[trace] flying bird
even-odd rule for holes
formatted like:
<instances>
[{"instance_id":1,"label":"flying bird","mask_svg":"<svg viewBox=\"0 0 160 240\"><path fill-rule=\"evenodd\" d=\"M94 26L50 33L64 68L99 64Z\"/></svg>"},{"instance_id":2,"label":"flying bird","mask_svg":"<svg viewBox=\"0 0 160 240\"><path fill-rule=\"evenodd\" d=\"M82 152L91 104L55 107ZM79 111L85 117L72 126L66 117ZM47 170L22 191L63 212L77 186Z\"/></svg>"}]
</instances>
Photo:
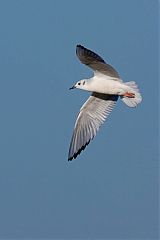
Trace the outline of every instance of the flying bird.
<instances>
[{"instance_id":1,"label":"flying bird","mask_svg":"<svg viewBox=\"0 0 160 240\"><path fill-rule=\"evenodd\" d=\"M108 64L97 54L81 45L76 45L76 52L77 56L81 62L86 65L92 69L94 73L93 77L88 79L84 79L79 81L72 87L69 89L74 89L76 88L91 92L91 95L81 108L76 121L71 140L68 157L68 162L76 158L85 148L96 135L97 132L102 124L106 119L115 105L119 97L127 106L131 107L135 107L142 101L142 97L139 91L138 87L134 81L127 82L123 82L118 73L112 66Z\"/></svg>"}]
</instances>

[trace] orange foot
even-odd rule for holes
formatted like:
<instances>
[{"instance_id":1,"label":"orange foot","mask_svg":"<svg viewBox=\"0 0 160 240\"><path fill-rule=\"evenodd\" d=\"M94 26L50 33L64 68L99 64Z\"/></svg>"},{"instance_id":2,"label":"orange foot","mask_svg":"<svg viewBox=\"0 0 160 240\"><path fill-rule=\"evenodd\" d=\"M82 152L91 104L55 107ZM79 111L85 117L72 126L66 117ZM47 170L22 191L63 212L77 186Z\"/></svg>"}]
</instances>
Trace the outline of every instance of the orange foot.
<instances>
[{"instance_id":1,"label":"orange foot","mask_svg":"<svg viewBox=\"0 0 160 240\"><path fill-rule=\"evenodd\" d=\"M135 94L133 93L127 92L122 96L130 98L134 98L135 96Z\"/></svg>"}]
</instances>

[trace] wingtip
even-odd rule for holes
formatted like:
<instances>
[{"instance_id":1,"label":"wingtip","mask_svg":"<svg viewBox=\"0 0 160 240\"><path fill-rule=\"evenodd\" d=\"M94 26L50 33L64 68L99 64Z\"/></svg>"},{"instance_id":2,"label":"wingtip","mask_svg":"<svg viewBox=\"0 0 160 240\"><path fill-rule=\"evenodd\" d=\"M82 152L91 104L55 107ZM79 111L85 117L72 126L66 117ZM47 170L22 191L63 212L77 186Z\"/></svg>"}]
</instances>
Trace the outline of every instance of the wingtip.
<instances>
[{"instance_id":1,"label":"wingtip","mask_svg":"<svg viewBox=\"0 0 160 240\"><path fill-rule=\"evenodd\" d=\"M74 153L74 155L70 157L68 157L68 162L74 160L77 156L76 157Z\"/></svg>"},{"instance_id":2,"label":"wingtip","mask_svg":"<svg viewBox=\"0 0 160 240\"><path fill-rule=\"evenodd\" d=\"M103 63L105 63L104 59L98 55L98 54L87 48L82 45L78 44L76 47L76 53L78 57L82 63L88 65L92 63L90 62L97 61ZM88 63L88 58L92 58L91 59Z\"/></svg>"},{"instance_id":3,"label":"wingtip","mask_svg":"<svg viewBox=\"0 0 160 240\"><path fill-rule=\"evenodd\" d=\"M77 51L80 47L80 49L86 49L83 45L79 44L77 44L76 47Z\"/></svg>"},{"instance_id":4,"label":"wingtip","mask_svg":"<svg viewBox=\"0 0 160 240\"><path fill-rule=\"evenodd\" d=\"M68 162L73 160L73 157L69 157L71 158L68 158Z\"/></svg>"},{"instance_id":5,"label":"wingtip","mask_svg":"<svg viewBox=\"0 0 160 240\"><path fill-rule=\"evenodd\" d=\"M83 47L81 44L77 44L76 47Z\"/></svg>"},{"instance_id":6,"label":"wingtip","mask_svg":"<svg viewBox=\"0 0 160 240\"><path fill-rule=\"evenodd\" d=\"M78 154L79 156L82 151L82 149L83 151L90 142L90 140L83 146L75 153L74 154L73 156L69 156L68 159L68 161L71 161L77 158Z\"/></svg>"}]
</instances>

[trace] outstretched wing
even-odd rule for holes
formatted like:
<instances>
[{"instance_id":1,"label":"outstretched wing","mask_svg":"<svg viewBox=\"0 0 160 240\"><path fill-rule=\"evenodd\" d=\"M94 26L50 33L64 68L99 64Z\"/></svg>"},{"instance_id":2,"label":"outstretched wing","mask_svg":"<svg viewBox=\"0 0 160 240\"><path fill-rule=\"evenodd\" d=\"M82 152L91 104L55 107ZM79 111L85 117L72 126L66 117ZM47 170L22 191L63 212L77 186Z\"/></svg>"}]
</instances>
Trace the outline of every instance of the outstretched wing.
<instances>
[{"instance_id":1,"label":"outstretched wing","mask_svg":"<svg viewBox=\"0 0 160 240\"><path fill-rule=\"evenodd\" d=\"M119 79L119 75L117 71L110 65L105 62L99 55L88 49L80 45L77 45L76 50L76 52L77 56L82 63L92 68L96 75L96 72L99 72L103 74L114 78L118 78L117 80Z\"/></svg>"},{"instance_id":2,"label":"outstretched wing","mask_svg":"<svg viewBox=\"0 0 160 240\"><path fill-rule=\"evenodd\" d=\"M81 153L89 143L96 135L97 132L102 124L108 116L111 111L115 105L118 98L118 96L116 95L109 95L96 93L92 93L92 94L84 104L80 110L75 125L71 141L69 150L68 159L69 161L77 157L77 155Z\"/></svg>"}]
</instances>

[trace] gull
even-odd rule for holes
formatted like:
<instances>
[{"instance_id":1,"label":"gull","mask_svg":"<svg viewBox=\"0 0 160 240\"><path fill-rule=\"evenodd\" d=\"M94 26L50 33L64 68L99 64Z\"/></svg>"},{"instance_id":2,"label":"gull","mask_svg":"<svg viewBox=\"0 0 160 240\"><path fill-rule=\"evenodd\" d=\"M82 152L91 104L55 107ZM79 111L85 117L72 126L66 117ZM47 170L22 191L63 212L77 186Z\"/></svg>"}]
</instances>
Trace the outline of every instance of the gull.
<instances>
[{"instance_id":1,"label":"gull","mask_svg":"<svg viewBox=\"0 0 160 240\"><path fill-rule=\"evenodd\" d=\"M93 77L88 79L84 79L79 81L72 87L69 89L74 89L76 88L87 91L92 92L91 96L88 99L81 108L76 121L71 140L68 156L68 162L76 158L86 147L90 142L96 135L100 127L104 122L114 107L119 97L127 106L131 107L135 107L142 101L142 97L139 91L138 87L134 81L127 82L123 82L118 73L112 66L108 64L97 54L81 45L76 45L76 52L78 59L79 57L80 62L86 65L92 69L94 73Z\"/></svg>"}]
</instances>

